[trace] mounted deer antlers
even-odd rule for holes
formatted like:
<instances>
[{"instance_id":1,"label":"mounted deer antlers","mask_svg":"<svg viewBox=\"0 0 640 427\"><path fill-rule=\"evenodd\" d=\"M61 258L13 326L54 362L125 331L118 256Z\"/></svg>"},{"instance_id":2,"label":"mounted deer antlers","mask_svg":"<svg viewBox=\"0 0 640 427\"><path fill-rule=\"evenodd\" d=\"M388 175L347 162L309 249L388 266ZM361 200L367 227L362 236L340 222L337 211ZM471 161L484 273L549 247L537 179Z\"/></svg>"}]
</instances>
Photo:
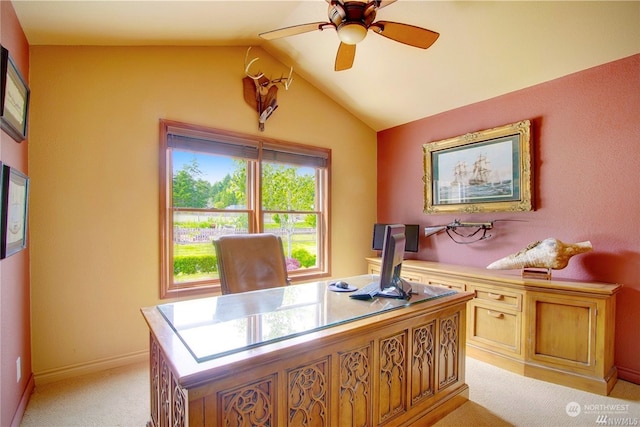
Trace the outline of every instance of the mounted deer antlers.
<instances>
[{"instance_id":1,"label":"mounted deer antlers","mask_svg":"<svg viewBox=\"0 0 640 427\"><path fill-rule=\"evenodd\" d=\"M257 57L248 62L250 46L246 52L244 64L245 66L244 70L246 77L243 78L243 92L245 101L257 111L259 115L259 130L264 132L264 124L278 106L277 99L278 84L282 85L287 91L293 81L292 75L293 67L290 68L288 77L282 76L276 79L270 79L264 76L264 73L251 74L249 69L259 58Z\"/></svg>"}]
</instances>

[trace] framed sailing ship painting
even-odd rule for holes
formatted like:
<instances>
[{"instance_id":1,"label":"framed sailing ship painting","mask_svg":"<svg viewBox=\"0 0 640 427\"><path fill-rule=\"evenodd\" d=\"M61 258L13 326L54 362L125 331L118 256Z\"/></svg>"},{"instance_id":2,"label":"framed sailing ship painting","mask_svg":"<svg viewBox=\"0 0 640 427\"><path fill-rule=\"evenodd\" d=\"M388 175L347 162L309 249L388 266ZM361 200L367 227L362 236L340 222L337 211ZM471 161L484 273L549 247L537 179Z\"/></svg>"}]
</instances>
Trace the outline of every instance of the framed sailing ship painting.
<instances>
[{"instance_id":1,"label":"framed sailing ship painting","mask_svg":"<svg viewBox=\"0 0 640 427\"><path fill-rule=\"evenodd\" d=\"M471 133L453 138L423 144L424 162L424 212L428 214L459 212L469 213L480 212L533 211L532 185L533 179L531 157L532 149L530 125L529 119L495 128Z\"/></svg>"}]
</instances>

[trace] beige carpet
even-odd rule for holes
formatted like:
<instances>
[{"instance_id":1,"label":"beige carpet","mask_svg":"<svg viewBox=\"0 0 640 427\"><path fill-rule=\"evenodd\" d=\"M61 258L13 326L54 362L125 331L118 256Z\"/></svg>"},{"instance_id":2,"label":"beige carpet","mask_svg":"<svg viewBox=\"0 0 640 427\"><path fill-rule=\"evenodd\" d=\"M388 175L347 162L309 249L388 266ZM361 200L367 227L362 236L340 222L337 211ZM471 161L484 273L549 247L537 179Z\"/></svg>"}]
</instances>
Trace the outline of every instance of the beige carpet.
<instances>
[{"instance_id":1,"label":"beige carpet","mask_svg":"<svg viewBox=\"0 0 640 427\"><path fill-rule=\"evenodd\" d=\"M602 396L521 376L467 357L466 377L469 388L469 401L437 423L436 427L472 426L476 427L525 426L602 426L613 425L640 426L640 385L619 380L609 396Z\"/></svg>"},{"instance_id":2,"label":"beige carpet","mask_svg":"<svg viewBox=\"0 0 640 427\"><path fill-rule=\"evenodd\" d=\"M640 427L640 385L619 380L610 396L602 396L523 377L467 357L467 382L470 388L470 401L437 423L436 427L565 426L606 426L623 425ZM22 427L48 427L95 426L104 427L121 426L144 427L148 419L149 404L148 364L142 363L35 387L23 419Z\"/></svg>"},{"instance_id":3,"label":"beige carpet","mask_svg":"<svg viewBox=\"0 0 640 427\"><path fill-rule=\"evenodd\" d=\"M28 404L21 425L27 427L113 427L118 426L127 427L131 426L144 427L149 419L149 378L148 363L144 362L108 370L98 373L81 376L57 382L36 386Z\"/></svg>"}]
</instances>

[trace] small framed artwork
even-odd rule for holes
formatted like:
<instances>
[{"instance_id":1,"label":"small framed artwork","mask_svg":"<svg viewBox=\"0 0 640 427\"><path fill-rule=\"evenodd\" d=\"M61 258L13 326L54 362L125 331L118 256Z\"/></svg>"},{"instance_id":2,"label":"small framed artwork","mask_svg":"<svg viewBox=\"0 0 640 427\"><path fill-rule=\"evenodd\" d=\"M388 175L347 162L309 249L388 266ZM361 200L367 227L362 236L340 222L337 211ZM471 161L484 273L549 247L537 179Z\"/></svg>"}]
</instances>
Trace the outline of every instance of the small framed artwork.
<instances>
[{"instance_id":1,"label":"small framed artwork","mask_svg":"<svg viewBox=\"0 0 640 427\"><path fill-rule=\"evenodd\" d=\"M29 183L29 178L18 170L7 165L2 165L2 196L1 207L2 205L0 236L0 258L3 259L20 251L26 248L28 207Z\"/></svg>"},{"instance_id":2,"label":"small framed artwork","mask_svg":"<svg viewBox=\"0 0 640 427\"><path fill-rule=\"evenodd\" d=\"M423 144L424 162L424 212L428 214L460 212L465 213L484 212L529 211L533 210L532 185L531 141L530 120L524 120L519 122L487 130L467 134L454 138Z\"/></svg>"},{"instance_id":3,"label":"small framed artwork","mask_svg":"<svg viewBox=\"0 0 640 427\"><path fill-rule=\"evenodd\" d=\"M30 91L12 58L11 58L7 49L0 46L1 53L0 64L1 79L0 98L0 127L16 141L21 142L26 139L27 131L27 122L29 105Z\"/></svg>"}]
</instances>

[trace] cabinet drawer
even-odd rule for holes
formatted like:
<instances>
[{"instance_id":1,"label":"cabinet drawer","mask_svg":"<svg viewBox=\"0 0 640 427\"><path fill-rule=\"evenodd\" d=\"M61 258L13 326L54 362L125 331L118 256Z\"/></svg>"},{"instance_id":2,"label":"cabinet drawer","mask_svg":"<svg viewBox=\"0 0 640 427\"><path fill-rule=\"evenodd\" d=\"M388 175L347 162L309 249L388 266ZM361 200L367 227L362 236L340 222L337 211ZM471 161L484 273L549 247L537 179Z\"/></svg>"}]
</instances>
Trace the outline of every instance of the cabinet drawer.
<instances>
[{"instance_id":1,"label":"cabinet drawer","mask_svg":"<svg viewBox=\"0 0 640 427\"><path fill-rule=\"evenodd\" d=\"M424 281L425 285L426 284L437 286L441 286L460 291L466 291L466 283L457 282L446 280L442 280L430 278Z\"/></svg>"},{"instance_id":2,"label":"cabinet drawer","mask_svg":"<svg viewBox=\"0 0 640 427\"><path fill-rule=\"evenodd\" d=\"M504 353L519 355L521 354L521 313L514 311L497 309L485 305L477 304L472 301L469 304L469 309L470 320L468 326L468 338L469 342Z\"/></svg>"},{"instance_id":3,"label":"cabinet drawer","mask_svg":"<svg viewBox=\"0 0 640 427\"><path fill-rule=\"evenodd\" d=\"M415 274L411 272L401 272L401 277L405 280L416 283L423 283L422 280L422 276L420 275Z\"/></svg>"},{"instance_id":4,"label":"cabinet drawer","mask_svg":"<svg viewBox=\"0 0 640 427\"><path fill-rule=\"evenodd\" d=\"M479 301L495 304L496 307L513 309L518 311L522 311L522 295L516 292L505 291L500 289L486 288L478 286L474 286L473 289L476 295L475 298Z\"/></svg>"}]
</instances>

